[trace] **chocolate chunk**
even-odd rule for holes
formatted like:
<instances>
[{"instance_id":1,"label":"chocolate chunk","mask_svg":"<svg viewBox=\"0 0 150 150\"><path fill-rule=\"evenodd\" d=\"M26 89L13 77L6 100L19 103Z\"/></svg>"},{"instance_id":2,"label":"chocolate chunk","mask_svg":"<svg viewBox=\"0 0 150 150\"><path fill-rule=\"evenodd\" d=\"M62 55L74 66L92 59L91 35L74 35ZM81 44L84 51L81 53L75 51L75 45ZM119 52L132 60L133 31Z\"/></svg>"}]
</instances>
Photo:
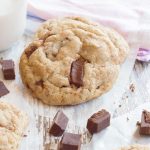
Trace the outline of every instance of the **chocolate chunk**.
<instances>
[{"instance_id":1,"label":"chocolate chunk","mask_svg":"<svg viewBox=\"0 0 150 150\"><path fill-rule=\"evenodd\" d=\"M40 80L36 82L36 85L43 87L44 87L43 80Z\"/></svg>"},{"instance_id":2,"label":"chocolate chunk","mask_svg":"<svg viewBox=\"0 0 150 150\"><path fill-rule=\"evenodd\" d=\"M64 134L60 142L59 146L59 150L80 150L81 146L81 135L77 134L67 133L68 132L64 133Z\"/></svg>"},{"instance_id":3,"label":"chocolate chunk","mask_svg":"<svg viewBox=\"0 0 150 150\"><path fill-rule=\"evenodd\" d=\"M64 132L67 126L69 120L67 116L61 111L58 111L55 117L54 118L50 131L50 135L51 134L55 136L61 136Z\"/></svg>"},{"instance_id":4,"label":"chocolate chunk","mask_svg":"<svg viewBox=\"0 0 150 150\"><path fill-rule=\"evenodd\" d=\"M6 87L2 81L0 81L0 97L1 97L9 93L9 91Z\"/></svg>"},{"instance_id":5,"label":"chocolate chunk","mask_svg":"<svg viewBox=\"0 0 150 150\"><path fill-rule=\"evenodd\" d=\"M25 53L28 58L30 57L33 52L37 49L37 46L33 45L31 45L30 45L28 50L27 48L27 51Z\"/></svg>"},{"instance_id":6,"label":"chocolate chunk","mask_svg":"<svg viewBox=\"0 0 150 150\"><path fill-rule=\"evenodd\" d=\"M150 135L150 112L149 112L145 110L142 112L140 127L139 133L142 135Z\"/></svg>"},{"instance_id":7,"label":"chocolate chunk","mask_svg":"<svg viewBox=\"0 0 150 150\"><path fill-rule=\"evenodd\" d=\"M110 113L103 109L102 110L92 115L88 120L87 124L87 128L91 134L93 134L99 132L110 125Z\"/></svg>"},{"instance_id":8,"label":"chocolate chunk","mask_svg":"<svg viewBox=\"0 0 150 150\"><path fill-rule=\"evenodd\" d=\"M145 121L146 123L150 123L150 112L149 112L145 110L144 113L145 117Z\"/></svg>"},{"instance_id":9,"label":"chocolate chunk","mask_svg":"<svg viewBox=\"0 0 150 150\"><path fill-rule=\"evenodd\" d=\"M15 75L14 64L13 60L3 60L1 64L2 64L2 70L4 77L5 80L11 80L15 79Z\"/></svg>"},{"instance_id":10,"label":"chocolate chunk","mask_svg":"<svg viewBox=\"0 0 150 150\"><path fill-rule=\"evenodd\" d=\"M141 124L138 120L136 124L138 126L140 126Z\"/></svg>"},{"instance_id":11,"label":"chocolate chunk","mask_svg":"<svg viewBox=\"0 0 150 150\"><path fill-rule=\"evenodd\" d=\"M70 77L70 84L74 84L75 86L79 88L81 86L83 86L83 81L84 67L84 60L83 59L79 59L77 60L72 62L71 66Z\"/></svg>"}]
</instances>

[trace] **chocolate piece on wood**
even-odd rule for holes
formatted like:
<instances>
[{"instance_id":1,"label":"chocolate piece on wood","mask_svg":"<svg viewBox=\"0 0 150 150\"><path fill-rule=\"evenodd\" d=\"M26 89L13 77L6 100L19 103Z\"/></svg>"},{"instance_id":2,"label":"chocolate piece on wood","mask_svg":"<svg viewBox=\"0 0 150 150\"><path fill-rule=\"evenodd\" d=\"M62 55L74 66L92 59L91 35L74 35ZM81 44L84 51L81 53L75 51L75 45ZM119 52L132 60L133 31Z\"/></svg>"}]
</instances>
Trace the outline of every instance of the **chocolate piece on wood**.
<instances>
[{"instance_id":1,"label":"chocolate piece on wood","mask_svg":"<svg viewBox=\"0 0 150 150\"><path fill-rule=\"evenodd\" d=\"M50 135L51 134L54 136L61 136L64 132L67 126L69 120L67 116L61 111L58 111L54 118L50 131Z\"/></svg>"},{"instance_id":2,"label":"chocolate piece on wood","mask_svg":"<svg viewBox=\"0 0 150 150\"><path fill-rule=\"evenodd\" d=\"M103 109L102 110L92 115L88 120L87 124L87 128L91 134L97 133L99 132L110 125L110 113Z\"/></svg>"},{"instance_id":3,"label":"chocolate piece on wood","mask_svg":"<svg viewBox=\"0 0 150 150\"><path fill-rule=\"evenodd\" d=\"M59 147L58 149L61 150L80 150L81 146L81 135L80 134L76 134L70 133L65 132L60 142Z\"/></svg>"},{"instance_id":4,"label":"chocolate piece on wood","mask_svg":"<svg viewBox=\"0 0 150 150\"><path fill-rule=\"evenodd\" d=\"M140 127L139 133L142 135L150 135L150 112L149 112L145 110L142 112Z\"/></svg>"},{"instance_id":5,"label":"chocolate piece on wood","mask_svg":"<svg viewBox=\"0 0 150 150\"><path fill-rule=\"evenodd\" d=\"M4 77L5 80L11 80L15 79L15 73L14 64L13 60L4 60L1 62L2 66L2 70Z\"/></svg>"},{"instance_id":6,"label":"chocolate piece on wood","mask_svg":"<svg viewBox=\"0 0 150 150\"><path fill-rule=\"evenodd\" d=\"M9 93L9 91L6 87L2 81L0 81L0 97L1 97Z\"/></svg>"},{"instance_id":7,"label":"chocolate piece on wood","mask_svg":"<svg viewBox=\"0 0 150 150\"><path fill-rule=\"evenodd\" d=\"M80 59L77 60L72 62L71 66L70 75L70 84L73 84L78 88L82 86L83 86L83 82L84 68L84 60L80 58Z\"/></svg>"}]
</instances>

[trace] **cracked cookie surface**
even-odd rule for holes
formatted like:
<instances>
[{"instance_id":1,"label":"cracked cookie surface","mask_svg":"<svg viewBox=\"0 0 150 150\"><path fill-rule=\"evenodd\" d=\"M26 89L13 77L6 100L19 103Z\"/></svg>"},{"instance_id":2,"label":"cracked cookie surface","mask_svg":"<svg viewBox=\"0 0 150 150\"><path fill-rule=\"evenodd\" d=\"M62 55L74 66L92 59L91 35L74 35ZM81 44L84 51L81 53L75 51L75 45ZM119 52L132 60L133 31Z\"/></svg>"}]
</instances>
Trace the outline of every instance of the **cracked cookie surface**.
<instances>
[{"instance_id":1,"label":"cracked cookie surface","mask_svg":"<svg viewBox=\"0 0 150 150\"><path fill-rule=\"evenodd\" d=\"M49 20L42 24L38 31L37 31L32 43L26 48L21 57L20 62L20 71L23 82L31 91L33 95L45 103L51 105L73 105L88 101L101 95L109 90L113 85L117 78L120 69L120 65L124 62L129 52L129 47L127 43L123 38L123 37L113 30L79 17L69 17L65 18L53 20ZM76 86L70 82L70 72L72 63L81 58L84 60L82 85L79 82L80 87ZM81 66L76 68L82 68Z\"/></svg>"},{"instance_id":2,"label":"cracked cookie surface","mask_svg":"<svg viewBox=\"0 0 150 150\"><path fill-rule=\"evenodd\" d=\"M18 148L20 144L21 139L26 128L28 124L28 118L26 114L14 106L5 102L0 102L0 150L18 150Z\"/></svg>"}]
</instances>

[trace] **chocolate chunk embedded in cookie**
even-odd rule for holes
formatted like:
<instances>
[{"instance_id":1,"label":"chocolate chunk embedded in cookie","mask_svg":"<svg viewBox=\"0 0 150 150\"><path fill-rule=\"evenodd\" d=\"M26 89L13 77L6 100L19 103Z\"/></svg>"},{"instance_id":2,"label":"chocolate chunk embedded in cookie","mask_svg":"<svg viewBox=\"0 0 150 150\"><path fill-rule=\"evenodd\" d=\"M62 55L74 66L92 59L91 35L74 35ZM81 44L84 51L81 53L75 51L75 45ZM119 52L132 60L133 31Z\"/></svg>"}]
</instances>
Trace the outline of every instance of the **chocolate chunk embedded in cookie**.
<instances>
[{"instance_id":1,"label":"chocolate chunk embedded in cookie","mask_svg":"<svg viewBox=\"0 0 150 150\"><path fill-rule=\"evenodd\" d=\"M74 85L79 88L81 86L83 86L83 82L84 70L84 60L80 59L77 60L72 62L71 66L70 77L70 83Z\"/></svg>"}]
</instances>

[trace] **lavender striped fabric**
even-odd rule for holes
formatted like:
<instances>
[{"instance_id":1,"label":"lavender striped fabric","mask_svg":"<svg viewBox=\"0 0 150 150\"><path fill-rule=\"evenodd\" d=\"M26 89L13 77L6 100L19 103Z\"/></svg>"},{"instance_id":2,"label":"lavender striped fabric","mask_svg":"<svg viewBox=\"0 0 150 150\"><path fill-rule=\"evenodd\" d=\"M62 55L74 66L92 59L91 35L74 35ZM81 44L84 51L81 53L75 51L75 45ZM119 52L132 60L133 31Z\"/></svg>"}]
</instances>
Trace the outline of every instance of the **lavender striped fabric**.
<instances>
[{"instance_id":1,"label":"lavender striped fabric","mask_svg":"<svg viewBox=\"0 0 150 150\"><path fill-rule=\"evenodd\" d=\"M141 48L140 47L137 55L137 59L141 61L149 62L150 60L150 49Z\"/></svg>"},{"instance_id":2,"label":"lavender striped fabric","mask_svg":"<svg viewBox=\"0 0 150 150\"><path fill-rule=\"evenodd\" d=\"M119 32L126 38L131 36L131 34L135 34L138 33L140 26L141 35L137 36L137 40L140 36L140 41L139 45L142 45L138 52L137 57L138 60L148 62L150 61L150 46L149 42L150 34L150 27L150 23L144 20L150 20L150 16L147 12L145 8L146 6L141 7L141 3L137 3L137 1L136 0L136 5L129 0L125 0L128 1L127 3L123 2L123 1L119 3L102 2L98 0L86 0L86 3L80 0L30 0L28 6L28 18L37 22L42 22L48 19L52 18L56 18L61 16L74 15L79 15L84 16L91 17L102 24L111 26ZM130 7L124 7L122 6L129 4ZM138 25L137 27L137 23L141 23ZM144 48L144 46L146 47L148 48Z\"/></svg>"}]
</instances>

